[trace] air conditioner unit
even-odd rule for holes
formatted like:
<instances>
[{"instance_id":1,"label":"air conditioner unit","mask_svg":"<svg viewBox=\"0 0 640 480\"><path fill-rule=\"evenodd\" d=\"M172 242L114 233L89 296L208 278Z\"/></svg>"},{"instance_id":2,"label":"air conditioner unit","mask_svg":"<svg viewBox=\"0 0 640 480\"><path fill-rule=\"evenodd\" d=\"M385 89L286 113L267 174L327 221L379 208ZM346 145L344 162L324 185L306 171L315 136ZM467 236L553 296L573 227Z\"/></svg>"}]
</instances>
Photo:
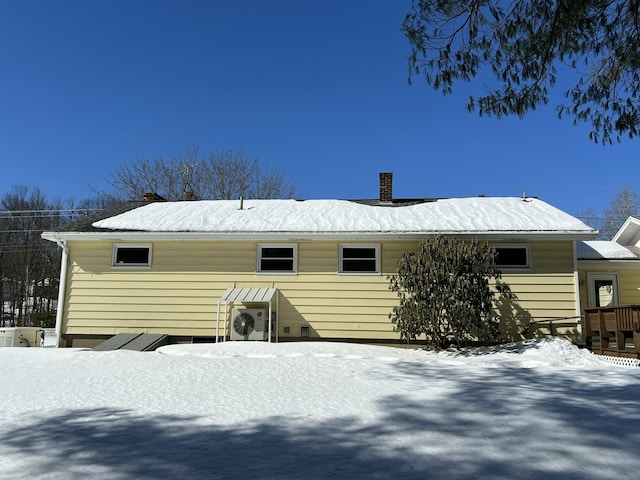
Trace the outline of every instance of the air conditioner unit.
<instances>
[{"instance_id":1,"label":"air conditioner unit","mask_svg":"<svg viewBox=\"0 0 640 480\"><path fill-rule=\"evenodd\" d=\"M268 339L268 314L266 309L233 309L231 319L231 329L230 340L244 340L263 341Z\"/></svg>"},{"instance_id":2,"label":"air conditioner unit","mask_svg":"<svg viewBox=\"0 0 640 480\"><path fill-rule=\"evenodd\" d=\"M43 331L39 328L35 327L11 327L9 328L0 328L0 347L33 347L41 345L40 333Z\"/></svg>"}]
</instances>

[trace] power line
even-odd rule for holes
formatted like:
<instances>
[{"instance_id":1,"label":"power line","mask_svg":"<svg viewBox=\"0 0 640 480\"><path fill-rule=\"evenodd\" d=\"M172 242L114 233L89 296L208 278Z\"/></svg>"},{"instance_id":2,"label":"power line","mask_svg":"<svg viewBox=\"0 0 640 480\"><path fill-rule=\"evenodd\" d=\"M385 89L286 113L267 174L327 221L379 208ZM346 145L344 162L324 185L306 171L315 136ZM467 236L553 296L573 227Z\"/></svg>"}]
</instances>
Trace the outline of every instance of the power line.
<instances>
[{"instance_id":1,"label":"power line","mask_svg":"<svg viewBox=\"0 0 640 480\"><path fill-rule=\"evenodd\" d=\"M49 229L23 229L21 230L0 230L0 233L37 233L35 234L41 233L45 231L49 231Z\"/></svg>"},{"instance_id":2,"label":"power line","mask_svg":"<svg viewBox=\"0 0 640 480\"><path fill-rule=\"evenodd\" d=\"M79 210L68 210L26 211L10 211L8 210L0 211L0 220L4 219L9 220L17 220L40 218L70 218L88 215L95 212L102 211L102 209L83 209Z\"/></svg>"},{"instance_id":3,"label":"power line","mask_svg":"<svg viewBox=\"0 0 640 480\"><path fill-rule=\"evenodd\" d=\"M77 208L69 209L51 208L46 209L40 209L18 210L0 210L0 214L12 214L35 213L48 213L55 212L53 213L66 212L89 212L100 211L105 210L100 208Z\"/></svg>"}]
</instances>

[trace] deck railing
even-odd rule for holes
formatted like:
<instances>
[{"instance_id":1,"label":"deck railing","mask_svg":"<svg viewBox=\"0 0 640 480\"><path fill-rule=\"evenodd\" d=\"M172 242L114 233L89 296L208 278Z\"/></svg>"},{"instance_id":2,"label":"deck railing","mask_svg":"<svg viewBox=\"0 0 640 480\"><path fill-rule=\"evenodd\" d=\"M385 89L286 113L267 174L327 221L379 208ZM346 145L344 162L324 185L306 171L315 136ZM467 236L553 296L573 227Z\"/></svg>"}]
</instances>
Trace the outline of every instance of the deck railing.
<instances>
[{"instance_id":1,"label":"deck railing","mask_svg":"<svg viewBox=\"0 0 640 480\"><path fill-rule=\"evenodd\" d=\"M623 305L623 306L591 308L585 309L584 325L585 339L587 347L596 354L640 358L640 305Z\"/></svg>"}]
</instances>

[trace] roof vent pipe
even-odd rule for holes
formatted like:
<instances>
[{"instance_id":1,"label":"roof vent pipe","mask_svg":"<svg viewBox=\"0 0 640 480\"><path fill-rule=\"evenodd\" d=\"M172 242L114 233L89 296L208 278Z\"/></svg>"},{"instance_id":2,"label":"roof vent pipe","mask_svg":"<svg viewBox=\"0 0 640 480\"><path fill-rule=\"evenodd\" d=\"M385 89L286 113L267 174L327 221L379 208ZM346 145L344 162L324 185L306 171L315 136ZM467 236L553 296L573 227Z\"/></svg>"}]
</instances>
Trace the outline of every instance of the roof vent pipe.
<instances>
[{"instance_id":1,"label":"roof vent pipe","mask_svg":"<svg viewBox=\"0 0 640 480\"><path fill-rule=\"evenodd\" d=\"M243 210L243 196L240 196L239 201L240 199L240 210Z\"/></svg>"}]
</instances>

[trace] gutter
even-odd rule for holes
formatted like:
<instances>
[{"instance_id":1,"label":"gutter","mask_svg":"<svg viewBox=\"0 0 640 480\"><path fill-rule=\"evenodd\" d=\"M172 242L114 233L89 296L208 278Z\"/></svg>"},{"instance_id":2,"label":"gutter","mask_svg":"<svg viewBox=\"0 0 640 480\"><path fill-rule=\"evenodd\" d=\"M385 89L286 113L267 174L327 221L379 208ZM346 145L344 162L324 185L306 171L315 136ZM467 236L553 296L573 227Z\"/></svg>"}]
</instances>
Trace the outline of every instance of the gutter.
<instances>
[{"instance_id":1,"label":"gutter","mask_svg":"<svg viewBox=\"0 0 640 480\"><path fill-rule=\"evenodd\" d=\"M423 240L428 236L438 234L449 235L459 239L474 238L485 240L520 240L524 241L545 240L592 240L598 233L593 231L445 231L439 232L431 231L409 232L369 232L363 231L337 232L194 232L124 231L109 231L107 232L44 232L43 238L49 240L56 241L60 239L69 240L96 241L224 241L237 241L241 240L256 241L264 241L347 240L351 239L365 241L406 240Z\"/></svg>"},{"instance_id":2,"label":"gutter","mask_svg":"<svg viewBox=\"0 0 640 480\"><path fill-rule=\"evenodd\" d=\"M578 319L577 324L578 342L581 343L583 342L583 333L581 311L581 300L580 289L579 272L579 268L577 250L577 241L573 241L573 257L574 279L575 296L576 308L576 315Z\"/></svg>"},{"instance_id":3,"label":"gutter","mask_svg":"<svg viewBox=\"0 0 640 480\"><path fill-rule=\"evenodd\" d=\"M66 290L66 284L68 265L68 255L69 251L66 240L56 239L55 241L62 250L61 267L59 283L55 329L56 337L56 348L60 347L62 336L61 336L64 305Z\"/></svg>"}]
</instances>

